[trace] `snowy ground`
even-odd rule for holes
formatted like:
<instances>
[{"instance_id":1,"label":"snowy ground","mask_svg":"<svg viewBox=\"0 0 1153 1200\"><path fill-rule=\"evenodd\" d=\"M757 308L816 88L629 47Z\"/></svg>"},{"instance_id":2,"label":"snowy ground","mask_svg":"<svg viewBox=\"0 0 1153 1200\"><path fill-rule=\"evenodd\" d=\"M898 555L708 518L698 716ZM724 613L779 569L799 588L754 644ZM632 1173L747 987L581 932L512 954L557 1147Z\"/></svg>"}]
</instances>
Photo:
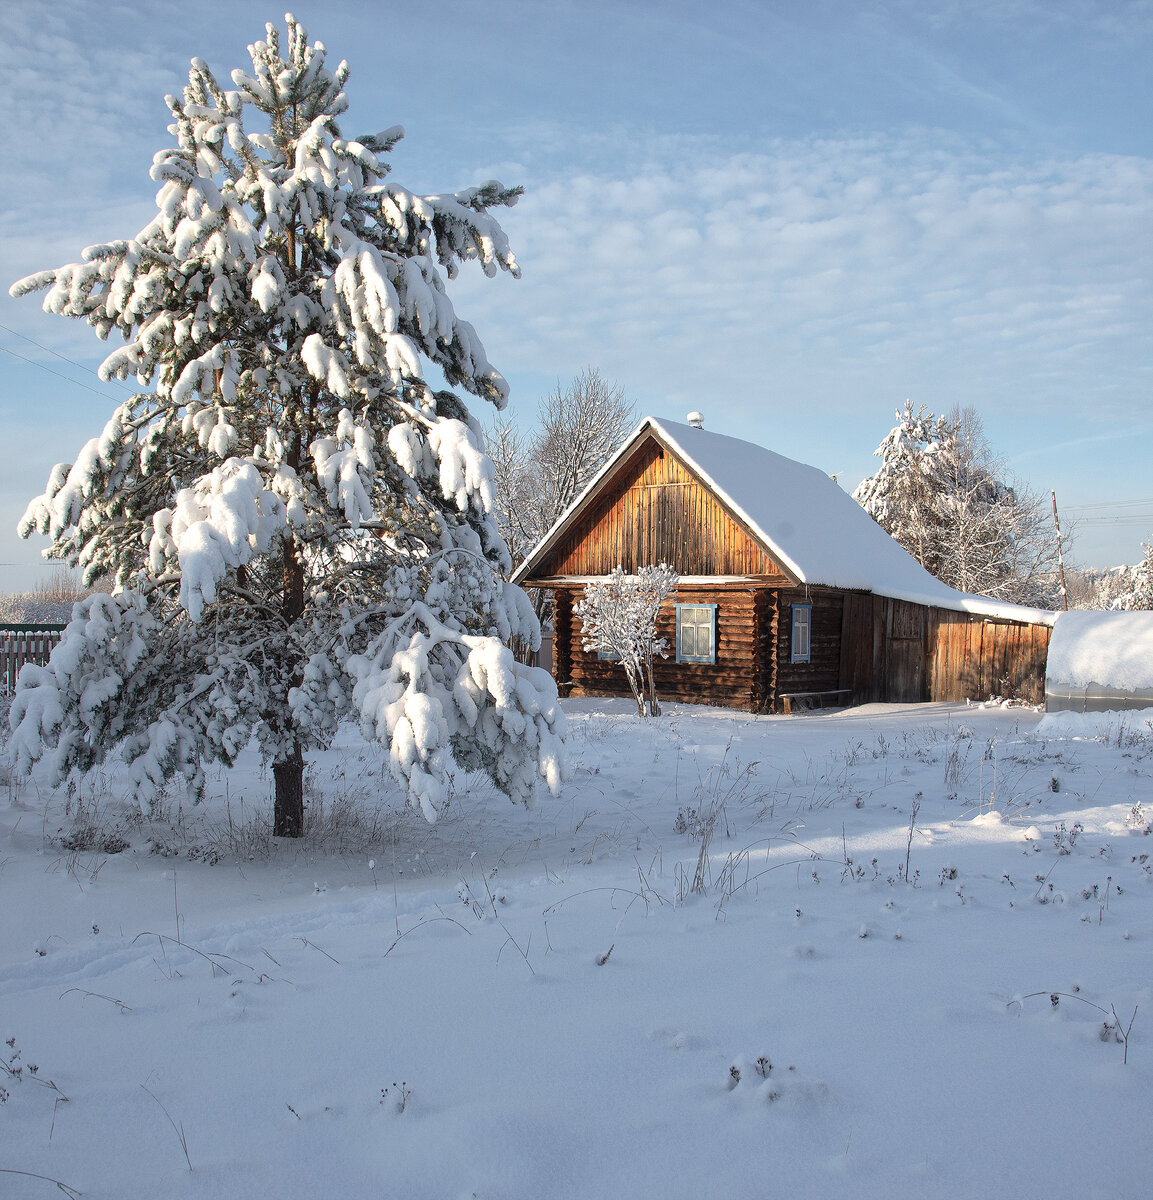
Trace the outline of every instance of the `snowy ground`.
<instances>
[{"instance_id":1,"label":"snowy ground","mask_svg":"<svg viewBox=\"0 0 1153 1200\"><path fill-rule=\"evenodd\" d=\"M1153 731L1148 714L1043 717L1030 709L881 705L824 715L769 719L684 706L649 724L628 715L629 702L570 702L575 773L564 795L527 813L467 779L438 827L396 810L378 752L350 734L311 770L313 833L307 845L273 844L258 826L272 784L254 763L215 776L204 807L170 798L164 822L131 822L111 771L81 791L90 848L69 848L77 808L34 782L0 788L0 1033L1 1038L0 1171L2 1196L58 1196L52 1180L91 1197L415 1197L492 1200L621 1197L1146 1197L1150 1192L1153 1061Z\"/></svg>"}]
</instances>

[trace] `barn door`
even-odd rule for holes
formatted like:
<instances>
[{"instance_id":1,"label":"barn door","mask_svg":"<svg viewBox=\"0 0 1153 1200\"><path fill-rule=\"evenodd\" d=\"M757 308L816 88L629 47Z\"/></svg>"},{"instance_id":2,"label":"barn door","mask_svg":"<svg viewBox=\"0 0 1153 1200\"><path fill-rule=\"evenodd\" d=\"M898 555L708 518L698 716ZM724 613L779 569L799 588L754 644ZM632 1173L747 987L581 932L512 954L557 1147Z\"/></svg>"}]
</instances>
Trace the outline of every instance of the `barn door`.
<instances>
[{"instance_id":1,"label":"barn door","mask_svg":"<svg viewBox=\"0 0 1153 1200\"><path fill-rule=\"evenodd\" d=\"M922 606L892 599L886 603L886 638L887 646L884 697L888 702L921 702L928 700L926 661L927 657L926 642L927 610Z\"/></svg>"}]
</instances>

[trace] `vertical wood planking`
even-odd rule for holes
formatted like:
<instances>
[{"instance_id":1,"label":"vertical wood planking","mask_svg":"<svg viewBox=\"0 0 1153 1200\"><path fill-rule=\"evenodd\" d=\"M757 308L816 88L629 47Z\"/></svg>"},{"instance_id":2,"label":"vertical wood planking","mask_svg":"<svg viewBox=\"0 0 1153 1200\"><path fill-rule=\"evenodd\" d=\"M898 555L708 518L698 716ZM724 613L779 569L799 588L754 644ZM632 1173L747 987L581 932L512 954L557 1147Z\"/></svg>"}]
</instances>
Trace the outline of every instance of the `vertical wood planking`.
<instances>
[{"instance_id":1,"label":"vertical wood planking","mask_svg":"<svg viewBox=\"0 0 1153 1200\"><path fill-rule=\"evenodd\" d=\"M619 564L627 571L666 561L682 575L752 575L782 577L779 567L685 468L654 442L642 444L632 462L624 465L613 489L595 503L561 539L536 573L541 577L606 575Z\"/></svg>"}]
</instances>

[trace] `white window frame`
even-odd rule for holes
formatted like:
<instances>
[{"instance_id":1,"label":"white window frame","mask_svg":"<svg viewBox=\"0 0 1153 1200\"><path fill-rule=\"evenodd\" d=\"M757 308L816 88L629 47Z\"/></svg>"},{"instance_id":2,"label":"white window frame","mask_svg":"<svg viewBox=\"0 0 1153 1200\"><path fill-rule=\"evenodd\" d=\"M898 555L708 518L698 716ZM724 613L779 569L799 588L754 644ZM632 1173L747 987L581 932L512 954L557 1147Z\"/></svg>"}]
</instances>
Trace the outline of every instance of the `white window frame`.
<instances>
[{"instance_id":1,"label":"white window frame","mask_svg":"<svg viewBox=\"0 0 1153 1200\"><path fill-rule=\"evenodd\" d=\"M807 663L811 661L812 639L812 603L794 604L792 606L791 633L791 663Z\"/></svg>"},{"instance_id":2,"label":"white window frame","mask_svg":"<svg viewBox=\"0 0 1153 1200\"><path fill-rule=\"evenodd\" d=\"M716 660L717 643L716 620L718 606L714 604L698 604L687 603L676 605L676 662L714 664ZM682 652L682 626L684 622L683 614L687 610L704 610L708 612L707 625L709 633L709 651L706 655L696 654L690 655ZM698 629L704 626L705 622L698 619L691 624Z\"/></svg>"}]
</instances>

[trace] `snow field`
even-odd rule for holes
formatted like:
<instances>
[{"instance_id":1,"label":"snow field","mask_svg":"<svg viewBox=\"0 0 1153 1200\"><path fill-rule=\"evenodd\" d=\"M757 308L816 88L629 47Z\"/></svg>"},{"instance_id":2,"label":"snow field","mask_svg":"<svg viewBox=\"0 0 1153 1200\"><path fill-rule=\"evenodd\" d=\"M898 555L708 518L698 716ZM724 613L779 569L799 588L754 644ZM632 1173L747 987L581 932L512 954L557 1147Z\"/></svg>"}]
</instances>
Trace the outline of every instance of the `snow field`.
<instances>
[{"instance_id":1,"label":"snow field","mask_svg":"<svg viewBox=\"0 0 1153 1200\"><path fill-rule=\"evenodd\" d=\"M1147 715L1044 718L1031 710L950 705L877 707L775 719L678 705L650 723L626 714L631 701L568 701L574 776L562 795L526 812L472 777L461 778L437 826L402 808L378 749L349 729L309 770L313 801L330 823L303 846L221 833L268 805L271 783L253 758L213 778L204 807L167 794L161 820L140 822L115 769L90 784L99 825L129 841L119 854L61 847L66 795L27 782L0 798L0 1036L69 1100L30 1078L0 1077L0 1169L36 1172L90 1195L524 1197L767 1195L1138 1197L1147 1193L1153 924L1149 790L1153 736ZM0 1193L20 1198L58 1194L42 1179L4 1174ZM1094 1004L1133 1020L1128 1046L1101 1038L1105 1016Z\"/></svg>"}]
</instances>

